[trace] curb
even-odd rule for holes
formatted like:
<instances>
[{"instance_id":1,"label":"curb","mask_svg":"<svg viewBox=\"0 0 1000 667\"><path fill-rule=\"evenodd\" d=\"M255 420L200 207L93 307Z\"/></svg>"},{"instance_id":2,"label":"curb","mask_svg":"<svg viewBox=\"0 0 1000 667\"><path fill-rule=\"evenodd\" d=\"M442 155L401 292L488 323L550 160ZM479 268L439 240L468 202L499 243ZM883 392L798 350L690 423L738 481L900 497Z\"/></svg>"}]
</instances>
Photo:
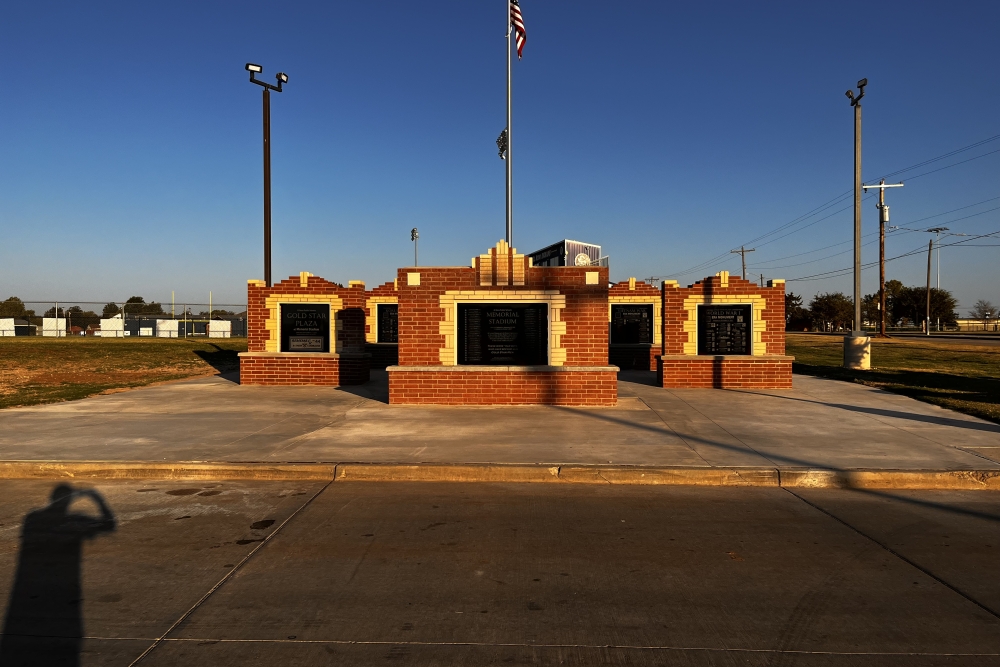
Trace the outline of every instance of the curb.
<instances>
[{"instance_id":1,"label":"curb","mask_svg":"<svg viewBox=\"0 0 1000 667\"><path fill-rule=\"evenodd\" d=\"M827 470L788 468L609 466L517 464L405 464L349 463L181 462L104 461L0 461L0 480L57 480L144 480L284 481L405 482L462 482L553 483L630 485L758 487L813 489L978 490L1000 490L1000 470Z\"/></svg>"}]
</instances>

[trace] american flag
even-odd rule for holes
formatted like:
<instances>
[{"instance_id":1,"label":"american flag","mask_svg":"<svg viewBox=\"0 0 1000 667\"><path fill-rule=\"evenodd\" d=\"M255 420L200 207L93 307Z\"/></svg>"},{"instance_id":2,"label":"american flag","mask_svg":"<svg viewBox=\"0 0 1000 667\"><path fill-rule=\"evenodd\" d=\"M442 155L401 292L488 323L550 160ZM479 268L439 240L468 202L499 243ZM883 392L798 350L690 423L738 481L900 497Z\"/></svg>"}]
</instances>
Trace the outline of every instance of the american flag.
<instances>
[{"instance_id":1,"label":"american flag","mask_svg":"<svg viewBox=\"0 0 1000 667\"><path fill-rule=\"evenodd\" d=\"M521 12L519 5L518 0L510 0L510 20L515 32L516 43L518 58L521 59L523 47L526 41L526 33Z\"/></svg>"}]
</instances>

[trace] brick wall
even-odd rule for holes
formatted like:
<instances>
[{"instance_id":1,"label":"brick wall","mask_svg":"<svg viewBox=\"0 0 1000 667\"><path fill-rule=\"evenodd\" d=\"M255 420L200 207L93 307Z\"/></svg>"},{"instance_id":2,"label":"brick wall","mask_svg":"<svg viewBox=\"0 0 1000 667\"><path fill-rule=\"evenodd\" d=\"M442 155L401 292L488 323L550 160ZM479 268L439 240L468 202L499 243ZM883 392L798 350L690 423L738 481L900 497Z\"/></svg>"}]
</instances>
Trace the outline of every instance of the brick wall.
<instances>
[{"instance_id":1,"label":"brick wall","mask_svg":"<svg viewBox=\"0 0 1000 667\"><path fill-rule=\"evenodd\" d=\"M653 303L654 307L654 343L642 346L632 345L623 346L617 345L609 345L609 363L624 368L657 371L657 358L661 353L662 344L655 340L662 335L662 324L656 327L656 315L662 305L661 290L643 281L631 278L627 280L616 283L609 288L609 305L630 303L637 304ZM611 314L609 306L609 324Z\"/></svg>"},{"instance_id":2,"label":"brick wall","mask_svg":"<svg viewBox=\"0 0 1000 667\"><path fill-rule=\"evenodd\" d=\"M356 384L367 381L369 355L365 355L365 291L363 283L354 283L345 288L319 277L305 272L274 284L270 289L260 280L248 281L248 302L247 322L248 352L240 355L240 384L265 384L282 385L315 384L327 385ZM282 296L313 298L320 302L331 296L339 298L342 307L333 314L336 330L335 341L332 337L330 354L301 354L279 353L276 349L268 350L271 333L267 323L272 314L267 306L267 297Z\"/></svg>"},{"instance_id":3,"label":"brick wall","mask_svg":"<svg viewBox=\"0 0 1000 667\"><path fill-rule=\"evenodd\" d=\"M612 406L617 404L617 378L613 371L534 372L514 371L482 371L430 372L410 371L400 368L390 371L390 403L470 405L514 405L540 404L586 406Z\"/></svg>"},{"instance_id":4,"label":"brick wall","mask_svg":"<svg viewBox=\"0 0 1000 667\"><path fill-rule=\"evenodd\" d=\"M771 281L764 287L725 272L682 288L673 281L666 281L662 288L663 323L661 357L658 361L658 384L664 387L741 388L790 388L792 383L792 357L785 356L784 280ZM753 356L697 356L696 320L690 320L691 307L700 304L750 303L753 307L754 319Z\"/></svg>"},{"instance_id":5,"label":"brick wall","mask_svg":"<svg viewBox=\"0 0 1000 667\"><path fill-rule=\"evenodd\" d=\"M419 267L399 269L397 277L399 313L398 366L389 368L390 403L615 405L617 398L617 376L614 368L608 365L608 267L532 267L529 260L502 241L486 253L473 259L470 267ZM549 366L588 369L584 371L478 368L474 366L453 366L457 341L454 311L442 308L442 297L452 300L449 309L466 299L482 302L549 303L553 315L549 322L549 333L560 341L549 352Z\"/></svg>"}]
</instances>

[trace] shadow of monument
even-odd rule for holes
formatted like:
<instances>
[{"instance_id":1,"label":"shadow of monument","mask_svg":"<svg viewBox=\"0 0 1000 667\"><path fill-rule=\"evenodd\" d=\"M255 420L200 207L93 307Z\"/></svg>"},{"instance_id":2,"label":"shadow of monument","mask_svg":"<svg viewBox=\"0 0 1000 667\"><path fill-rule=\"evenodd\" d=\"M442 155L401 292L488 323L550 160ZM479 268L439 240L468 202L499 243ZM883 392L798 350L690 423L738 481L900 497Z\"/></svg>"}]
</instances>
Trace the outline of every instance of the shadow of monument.
<instances>
[{"instance_id":1,"label":"shadow of monument","mask_svg":"<svg viewBox=\"0 0 1000 667\"><path fill-rule=\"evenodd\" d=\"M36 665L66 667L78 665L83 634L81 576L82 542L99 534L115 530L116 524L114 516L99 493L93 490L74 490L69 484L60 484L53 489L48 506L29 513L24 520L17 568L0 640L0 667ZM69 512L74 500L89 498L98 506L99 517Z\"/></svg>"},{"instance_id":2,"label":"shadow of monument","mask_svg":"<svg viewBox=\"0 0 1000 667\"><path fill-rule=\"evenodd\" d=\"M211 366L218 372L220 376L235 383L238 383L239 377L239 369L240 365L238 352L234 350L225 349L214 343L208 343L214 350L205 350L197 349L192 352Z\"/></svg>"}]
</instances>

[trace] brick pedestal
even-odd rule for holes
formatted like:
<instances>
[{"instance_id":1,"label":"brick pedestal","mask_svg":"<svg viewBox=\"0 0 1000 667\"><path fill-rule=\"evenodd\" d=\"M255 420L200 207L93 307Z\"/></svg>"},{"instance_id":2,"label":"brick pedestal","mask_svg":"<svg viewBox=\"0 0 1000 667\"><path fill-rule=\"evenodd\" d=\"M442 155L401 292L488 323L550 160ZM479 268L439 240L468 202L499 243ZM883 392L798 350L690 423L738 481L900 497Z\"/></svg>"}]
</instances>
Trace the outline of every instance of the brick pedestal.
<instances>
[{"instance_id":1,"label":"brick pedestal","mask_svg":"<svg viewBox=\"0 0 1000 667\"><path fill-rule=\"evenodd\" d=\"M665 355L658 359L658 385L667 388L698 388L743 389L766 388L783 389L792 388L792 362L794 357L781 355L753 356L711 356Z\"/></svg>"},{"instance_id":2,"label":"brick pedestal","mask_svg":"<svg viewBox=\"0 0 1000 667\"><path fill-rule=\"evenodd\" d=\"M617 366L583 367L521 366L502 367L487 366L389 366L390 404L496 405L516 405L539 404L575 406L613 406L617 404Z\"/></svg>"},{"instance_id":3,"label":"brick pedestal","mask_svg":"<svg viewBox=\"0 0 1000 667\"><path fill-rule=\"evenodd\" d=\"M370 355L363 353L342 353L338 354L247 352L240 354L240 385L315 385L336 386L365 384L369 379L369 369Z\"/></svg>"}]
</instances>

